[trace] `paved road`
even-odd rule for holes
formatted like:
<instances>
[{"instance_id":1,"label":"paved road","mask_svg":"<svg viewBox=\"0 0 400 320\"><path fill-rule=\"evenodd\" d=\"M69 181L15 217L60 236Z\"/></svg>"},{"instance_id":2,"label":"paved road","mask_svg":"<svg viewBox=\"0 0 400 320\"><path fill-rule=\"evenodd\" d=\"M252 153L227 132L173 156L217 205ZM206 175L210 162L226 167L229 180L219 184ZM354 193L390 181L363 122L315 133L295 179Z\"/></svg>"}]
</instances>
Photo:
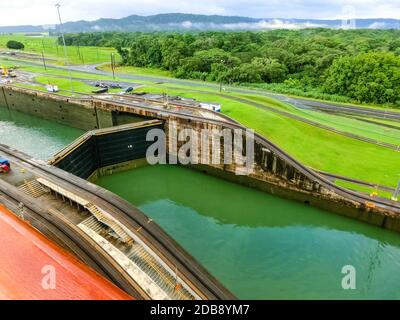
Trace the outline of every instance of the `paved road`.
<instances>
[{"instance_id":1,"label":"paved road","mask_svg":"<svg viewBox=\"0 0 400 320\"><path fill-rule=\"evenodd\" d=\"M322 102L304 98L291 97L280 94L254 89L249 89L231 86L227 86L225 87L228 91L247 94L255 94L272 98L291 104L296 107L303 109L311 109L330 112L367 116L375 118L400 121L400 112L392 111L384 109L374 109L360 106L335 104L335 103ZM205 88L219 89L219 84L211 83L189 80L179 79L164 77L160 77L141 75L122 74L116 73L116 77L134 80L140 80L183 85L187 85ZM79 65L75 66L71 66L70 69L75 71L86 72L94 74L110 76L110 72L97 69L98 65Z\"/></svg>"},{"instance_id":2,"label":"paved road","mask_svg":"<svg viewBox=\"0 0 400 320\"><path fill-rule=\"evenodd\" d=\"M276 99L282 102L288 103L300 109L310 109L333 113L338 113L382 119L400 121L400 112L383 109L382 110L353 105L344 105L327 102L321 102L305 98L291 97L281 94L261 90L244 88L233 86L224 86L228 91L246 94L255 94ZM116 77L123 79L149 81L160 83L186 85L202 88L219 89L219 84L182 79L178 79L167 77L129 74L115 73ZM61 66L47 63L48 67L51 67L66 70L70 70L84 73L109 76L113 73L97 69L102 64ZM13 59L21 64L42 66L42 64L37 62L23 62ZM14 60L8 56L10 60Z\"/></svg>"},{"instance_id":3,"label":"paved road","mask_svg":"<svg viewBox=\"0 0 400 320\"><path fill-rule=\"evenodd\" d=\"M245 104L250 105L257 108L282 115L289 118L311 125L318 128L336 133L346 137L373 144L379 146L391 149L396 151L400 151L400 139L398 144L394 144L381 141L363 136L337 129L333 127L299 116L292 113L281 110L247 99L234 96L224 93L217 93L208 91L200 90L194 90L192 91L203 93L207 93L211 94L235 101ZM178 88L171 86L166 86L165 88L173 90ZM383 124L382 126L387 126ZM398 129L400 130L400 126Z\"/></svg>"},{"instance_id":4,"label":"paved road","mask_svg":"<svg viewBox=\"0 0 400 320\"><path fill-rule=\"evenodd\" d=\"M286 159L296 167L304 170L304 174L307 176L314 177L315 172L309 170L290 157L290 156L269 141L267 142L265 139L264 143L274 150L279 154L281 154L282 158ZM162 78L162 82L166 83L181 84L188 84L193 85L198 87L209 88L214 88L219 87L215 84L195 82L195 81L184 80L167 78ZM98 70L93 66L73 66L69 68L74 71L85 73L109 76L109 73L104 71ZM119 75L117 76L124 79L135 80L146 80L150 81L157 82L156 80L161 80L161 78L155 77L135 75ZM346 193L352 193L354 196L359 197L361 195L345 189L334 185L327 181L329 180L324 178L325 182L320 181L321 175L318 175L317 181L319 181L323 184L328 182L329 187L335 189L341 189L337 194ZM260 94L258 90L242 89L238 88L239 90L247 92L253 92ZM63 66L54 66L61 69L67 69L67 67ZM384 111L377 110L377 112L381 112L384 113ZM262 140L266 138L258 136ZM269 93L264 93L264 95L269 95ZM368 199L365 197L364 201ZM233 88L236 90L237 88Z\"/></svg>"},{"instance_id":5,"label":"paved road","mask_svg":"<svg viewBox=\"0 0 400 320\"><path fill-rule=\"evenodd\" d=\"M244 93L251 93L276 99L301 109L315 109L321 111L332 113L342 113L354 116L369 116L384 119L389 119L389 115L396 120L398 115L400 122L400 113L393 112L387 113L386 110L371 110L356 106L346 106L323 103L301 98L293 98L282 95L256 90L233 87L229 87L228 89L235 92ZM235 97L226 93L210 92L209 93L240 102L259 108L283 115L319 128L333 132L354 139L398 151L400 150L399 144L393 144L373 139L337 129L333 127L298 116L291 113L280 110L243 98ZM190 85L195 87L202 88L202 92L207 92L203 89L215 89L220 87L217 84L211 83L162 77L158 77L126 74L117 74L117 78L126 79L126 82L119 82L123 85L133 85L128 81L142 80L168 84ZM52 67L66 70L67 69L83 73L101 75L109 77L112 73L97 69L98 65L96 65L75 65L67 67L63 66L52 65ZM74 80L89 81L89 80L78 78L73 78ZM25 64L30 64L39 65L36 62L28 62ZM176 89L172 86L167 88ZM375 123L385 126L385 124Z\"/></svg>"}]
</instances>

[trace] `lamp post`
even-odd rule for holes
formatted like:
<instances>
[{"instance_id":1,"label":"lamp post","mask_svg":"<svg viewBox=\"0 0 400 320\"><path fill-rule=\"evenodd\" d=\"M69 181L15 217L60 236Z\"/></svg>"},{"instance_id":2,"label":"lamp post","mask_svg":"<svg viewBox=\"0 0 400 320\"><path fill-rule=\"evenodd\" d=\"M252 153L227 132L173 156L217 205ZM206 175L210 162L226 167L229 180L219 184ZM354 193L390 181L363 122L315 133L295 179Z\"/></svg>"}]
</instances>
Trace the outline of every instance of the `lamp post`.
<instances>
[{"instance_id":1,"label":"lamp post","mask_svg":"<svg viewBox=\"0 0 400 320\"><path fill-rule=\"evenodd\" d=\"M113 76L113 80L115 80L115 57L114 53L112 53L110 54L111 62L111 67Z\"/></svg>"},{"instance_id":2,"label":"lamp post","mask_svg":"<svg viewBox=\"0 0 400 320\"><path fill-rule=\"evenodd\" d=\"M223 82L222 76L221 75L220 82L220 92L222 92L222 88ZM221 62L225 67L225 60L221 60Z\"/></svg>"},{"instance_id":3,"label":"lamp post","mask_svg":"<svg viewBox=\"0 0 400 320\"><path fill-rule=\"evenodd\" d=\"M393 192L392 200L397 201L398 201L398 198L400 194L400 180L398 184L398 185L394 193Z\"/></svg>"},{"instance_id":4,"label":"lamp post","mask_svg":"<svg viewBox=\"0 0 400 320\"><path fill-rule=\"evenodd\" d=\"M59 19L60 27L60 32L62 37L64 49L64 54L66 62L67 62L68 58L67 49L64 35L62 26L62 22L61 18L60 9L61 5L57 3L55 6L57 9ZM70 81L71 93L73 97L74 95L74 91L73 87L71 71L68 65L67 68L69 73Z\"/></svg>"}]
</instances>

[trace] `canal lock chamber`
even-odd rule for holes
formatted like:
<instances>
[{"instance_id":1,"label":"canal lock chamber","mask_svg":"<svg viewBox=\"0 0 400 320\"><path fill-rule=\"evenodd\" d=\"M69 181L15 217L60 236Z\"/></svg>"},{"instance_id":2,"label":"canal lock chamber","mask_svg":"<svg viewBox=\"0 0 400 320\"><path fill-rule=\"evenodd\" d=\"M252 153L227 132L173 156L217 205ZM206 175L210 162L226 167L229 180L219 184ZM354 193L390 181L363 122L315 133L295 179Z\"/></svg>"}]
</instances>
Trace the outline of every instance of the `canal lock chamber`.
<instances>
[{"instance_id":1,"label":"canal lock chamber","mask_svg":"<svg viewBox=\"0 0 400 320\"><path fill-rule=\"evenodd\" d=\"M385 275L395 273L400 261L400 244L398 234L329 213L323 210L261 192L250 188L179 166L148 166L143 159L144 146L142 150L133 150L126 159L126 153L114 153L117 144L93 133L88 139L89 143L80 145L67 156L73 155L69 162L62 158L57 166L84 178L88 179L126 199L151 217L225 285L241 298L272 299L307 298L398 298L400 279L393 279L387 284ZM358 270L358 290L346 291L341 288L342 267L351 264ZM19 137L19 133L30 128L21 124L15 124L14 137ZM5 121L10 126L16 123L14 110L2 108L14 116ZM142 128L140 134L138 129L136 145L148 129ZM48 123L42 122L39 126L55 125L53 120ZM30 111L29 122L38 117ZM16 138L9 141L9 145L18 144ZM60 144L65 144L66 140L60 134ZM124 138L121 132L118 138L124 144ZM29 153L35 154L35 145ZM161 122L152 124L161 127ZM120 157L110 158L114 154ZM46 127L42 132L46 135ZM49 145L54 143L49 139Z\"/></svg>"}]
</instances>

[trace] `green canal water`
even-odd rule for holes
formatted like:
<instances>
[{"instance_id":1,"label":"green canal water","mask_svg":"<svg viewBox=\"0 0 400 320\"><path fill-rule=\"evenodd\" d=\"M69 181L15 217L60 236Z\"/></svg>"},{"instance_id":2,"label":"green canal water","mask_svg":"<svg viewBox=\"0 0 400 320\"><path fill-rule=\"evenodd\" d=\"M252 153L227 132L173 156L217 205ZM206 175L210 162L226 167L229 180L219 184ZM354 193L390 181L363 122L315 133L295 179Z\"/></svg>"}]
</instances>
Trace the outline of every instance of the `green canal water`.
<instances>
[{"instance_id":1,"label":"green canal water","mask_svg":"<svg viewBox=\"0 0 400 320\"><path fill-rule=\"evenodd\" d=\"M137 206L157 222L226 286L241 298L272 299L320 299L343 298L400 299L400 235L301 204L276 197L208 176L182 167L172 166L155 166L142 168L101 178L98 184L118 194ZM82 131L19 113L0 108L0 141L45 161L80 135ZM341 286L342 276L341 270L344 265L353 265L356 269L356 291L344 291Z\"/></svg>"},{"instance_id":2,"label":"green canal water","mask_svg":"<svg viewBox=\"0 0 400 320\"><path fill-rule=\"evenodd\" d=\"M83 131L66 126L47 120L31 116L2 107L0 107L0 143L13 147L21 151L38 159L47 160L67 145L83 134Z\"/></svg>"},{"instance_id":3,"label":"green canal water","mask_svg":"<svg viewBox=\"0 0 400 320\"><path fill-rule=\"evenodd\" d=\"M101 178L97 183L121 196L137 206L160 225L227 287L240 298L268 299L356 299L360 298L375 299L400 299L400 235L311 207L303 204L286 200L212 177L183 167L173 166L149 166ZM353 265L356 270L356 290L343 290L341 284L344 276L341 272L344 265Z\"/></svg>"}]
</instances>

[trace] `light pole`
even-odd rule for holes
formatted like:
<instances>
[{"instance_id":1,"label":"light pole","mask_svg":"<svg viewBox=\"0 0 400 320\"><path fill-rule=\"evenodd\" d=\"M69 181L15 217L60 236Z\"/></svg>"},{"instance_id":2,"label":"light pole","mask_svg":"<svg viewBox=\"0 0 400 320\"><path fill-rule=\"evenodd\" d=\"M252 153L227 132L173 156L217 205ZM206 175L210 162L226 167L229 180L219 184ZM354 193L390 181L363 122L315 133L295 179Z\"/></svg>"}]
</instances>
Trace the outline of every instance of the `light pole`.
<instances>
[{"instance_id":1,"label":"light pole","mask_svg":"<svg viewBox=\"0 0 400 320\"><path fill-rule=\"evenodd\" d=\"M114 53L111 53L111 67L113 75L113 80L115 80L115 57Z\"/></svg>"},{"instance_id":2,"label":"light pole","mask_svg":"<svg viewBox=\"0 0 400 320\"><path fill-rule=\"evenodd\" d=\"M64 54L66 63L68 63L68 57L66 44L64 35L62 27L62 22L61 18L60 9L61 5L57 3L55 6L57 9L59 19L60 27L60 32L62 37L64 49ZM74 91L73 87L71 71L68 65L67 64L67 68L69 72L70 81L71 93L73 97L74 95Z\"/></svg>"},{"instance_id":3,"label":"light pole","mask_svg":"<svg viewBox=\"0 0 400 320\"><path fill-rule=\"evenodd\" d=\"M221 75L220 80L220 92L222 92L223 79ZM221 62L225 67L225 60L221 60Z\"/></svg>"},{"instance_id":4,"label":"light pole","mask_svg":"<svg viewBox=\"0 0 400 320\"><path fill-rule=\"evenodd\" d=\"M399 180L398 185L392 197L392 200L397 201L398 201L398 198L400 194L400 182Z\"/></svg>"}]
</instances>

